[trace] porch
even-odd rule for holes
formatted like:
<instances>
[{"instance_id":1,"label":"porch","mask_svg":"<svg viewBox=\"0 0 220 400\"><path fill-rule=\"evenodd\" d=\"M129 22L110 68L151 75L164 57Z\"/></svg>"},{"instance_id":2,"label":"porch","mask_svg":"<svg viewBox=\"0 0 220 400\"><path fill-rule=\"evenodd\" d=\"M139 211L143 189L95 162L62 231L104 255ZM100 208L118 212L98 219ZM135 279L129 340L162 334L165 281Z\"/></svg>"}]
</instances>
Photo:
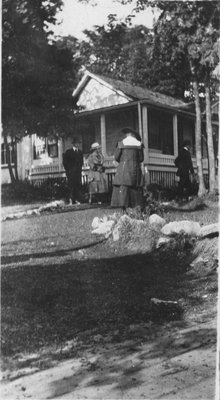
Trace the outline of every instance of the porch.
<instances>
[{"instance_id":1,"label":"porch","mask_svg":"<svg viewBox=\"0 0 220 400\"><path fill-rule=\"evenodd\" d=\"M157 184L165 188L171 188L176 186L176 168L174 164L174 156L167 155L163 155L149 152L149 163L142 166L145 179L145 185ZM61 178L66 179L66 176L64 168L57 164L56 164L45 166L45 165L32 168L27 173L28 180L34 184L39 185L43 182L49 178L52 179ZM105 157L105 171L107 178L108 191L111 191L112 187L113 179L116 171L117 163L114 161L113 156ZM84 165L82 171L82 185L87 185L88 181L88 174L89 168L85 159ZM204 171L207 175L208 168L207 159L203 160ZM193 164L196 171L196 160L197 159L193 158Z\"/></svg>"},{"instance_id":2,"label":"porch","mask_svg":"<svg viewBox=\"0 0 220 400\"><path fill-rule=\"evenodd\" d=\"M87 160L92 142L100 142L105 160L105 165L109 191L111 190L113 178L116 170L117 164L114 160L114 154L116 143L122 139L121 129L126 126L131 126L140 133L144 144L144 162L142 166L146 185L156 183L164 187L170 188L176 186L175 176L176 168L174 162L180 147L184 139L190 139L193 146L193 157L195 152L194 127L194 116L174 110L149 105L145 103L136 101L131 103L109 107L91 111L78 112L74 117L72 131L68 138L64 140L59 140L58 147L57 158L53 158L50 163L42 165L38 165L38 161L34 161L28 173L28 177L31 182L38 184L48 178L65 178L65 172L62 163L62 155L71 145L71 140L73 136L78 136L84 156L84 164L82 172L82 185L87 184L87 177L89 168L87 164ZM207 169L207 160L204 160L204 168ZM193 161L196 169L196 161L194 156Z\"/></svg>"}]
</instances>

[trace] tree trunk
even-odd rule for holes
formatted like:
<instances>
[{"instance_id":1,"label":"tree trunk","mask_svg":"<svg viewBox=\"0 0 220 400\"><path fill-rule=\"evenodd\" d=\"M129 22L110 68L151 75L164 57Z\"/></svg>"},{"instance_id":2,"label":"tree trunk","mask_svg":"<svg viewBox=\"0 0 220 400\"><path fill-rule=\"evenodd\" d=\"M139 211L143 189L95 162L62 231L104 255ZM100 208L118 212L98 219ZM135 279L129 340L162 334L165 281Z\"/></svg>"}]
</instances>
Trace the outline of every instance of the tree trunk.
<instances>
[{"instance_id":1,"label":"tree trunk","mask_svg":"<svg viewBox=\"0 0 220 400\"><path fill-rule=\"evenodd\" d=\"M196 150L197 170L199 182L199 188L198 195L199 197L203 196L206 192L204 181L203 172L202 161L202 157L201 136L202 138L201 131L201 115L200 104L199 93L198 84L196 80L194 80L193 83L193 88L195 101L196 117L196 129L195 134Z\"/></svg>"},{"instance_id":2,"label":"tree trunk","mask_svg":"<svg viewBox=\"0 0 220 400\"><path fill-rule=\"evenodd\" d=\"M211 106L210 93L210 89L207 85L205 88L206 100L206 121L207 141L208 154L209 172L209 189L210 193L213 193L215 189L216 176L215 171L215 158L214 154L213 135L212 131L211 114Z\"/></svg>"},{"instance_id":3,"label":"tree trunk","mask_svg":"<svg viewBox=\"0 0 220 400\"><path fill-rule=\"evenodd\" d=\"M13 171L11 163L10 154L10 150L7 138L7 136L4 132L3 134L4 138L4 142L6 150L6 158L8 165L9 172L11 180L11 182L13 185L16 181Z\"/></svg>"},{"instance_id":4,"label":"tree trunk","mask_svg":"<svg viewBox=\"0 0 220 400\"><path fill-rule=\"evenodd\" d=\"M16 181L19 181L18 172L17 157L17 145L16 138L13 142L14 159L14 165L15 177Z\"/></svg>"}]
</instances>

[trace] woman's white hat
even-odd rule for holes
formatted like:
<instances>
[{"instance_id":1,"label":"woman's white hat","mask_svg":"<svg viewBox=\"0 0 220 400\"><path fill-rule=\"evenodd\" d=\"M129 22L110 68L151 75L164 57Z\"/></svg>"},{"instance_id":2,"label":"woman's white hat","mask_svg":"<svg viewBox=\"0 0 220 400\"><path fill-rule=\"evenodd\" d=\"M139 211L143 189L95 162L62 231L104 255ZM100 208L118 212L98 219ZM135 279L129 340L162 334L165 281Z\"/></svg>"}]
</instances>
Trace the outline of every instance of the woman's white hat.
<instances>
[{"instance_id":1,"label":"woman's white hat","mask_svg":"<svg viewBox=\"0 0 220 400\"><path fill-rule=\"evenodd\" d=\"M97 142L93 143L91 146L91 150L98 149L96 148L101 148L101 145Z\"/></svg>"}]
</instances>

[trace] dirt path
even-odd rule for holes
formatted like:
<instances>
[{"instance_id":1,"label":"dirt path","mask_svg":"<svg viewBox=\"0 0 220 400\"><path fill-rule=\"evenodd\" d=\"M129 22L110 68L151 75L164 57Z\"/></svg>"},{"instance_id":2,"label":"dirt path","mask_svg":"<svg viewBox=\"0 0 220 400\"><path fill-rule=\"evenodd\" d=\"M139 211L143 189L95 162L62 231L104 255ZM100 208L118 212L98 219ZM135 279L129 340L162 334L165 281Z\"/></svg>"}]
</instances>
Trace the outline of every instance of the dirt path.
<instances>
[{"instance_id":1,"label":"dirt path","mask_svg":"<svg viewBox=\"0 0 220 400\"><path fill-rule=\"evenodd\" d=\"M154 265L150 255L129 255L115 254L113 249L103 245L81 249L82 245L94 240L89 229L94 215L102 216L107 210L95 209L55 214L4 222L2 241L2 315L3 357L4 363L1 396L4 400L39 399L142 399L192 400L197 399L207 400L214 399L216 362L216 274L201 278L194 274L189 275L174 265ZM176 321L163 320L155 321L152 317L150 306L150 297L178 300L184 308L184 316ZM206 257L214 242L206 242Z\"/></svg>"},{"instance_id":2,"label":"dirt path","mask_svg":"<svg viewBox=\"0 0 220 400\"><path fill-rule=\"evenodd\" d=\"M36 399L104 399L190 399L214 399L215 391L215 369L216 359L215 336L215 325L210 321L206 323L184 329L179 329L173 324L167 325L166 332L150 342L140 343L135 339L126 341L122 343L95 345L90 349L86 349L79 358L74 358L60 363L55 367L18 379L2 386L2 399L23 399L27 398ZM145 324L130 328L133 334L135 330L139 337L141 332L146 334L149 329ZM158 329L156 325L150 329Z\"/></svg>"}]
</instances>

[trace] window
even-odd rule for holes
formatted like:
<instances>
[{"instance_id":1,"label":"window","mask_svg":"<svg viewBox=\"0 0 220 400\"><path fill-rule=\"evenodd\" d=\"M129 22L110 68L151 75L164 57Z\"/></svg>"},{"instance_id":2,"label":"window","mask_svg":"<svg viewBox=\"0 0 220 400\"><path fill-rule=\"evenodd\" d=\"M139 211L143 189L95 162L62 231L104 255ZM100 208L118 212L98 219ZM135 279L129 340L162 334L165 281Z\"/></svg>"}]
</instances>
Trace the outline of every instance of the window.
<instances>
[{"instance_id":1,"label":"window","mask_svg":"<svg viewBox=\"0 0 220 400\"><path fill-rule=\"evenodd\" d=\"M54 158L58 157L58 143L57 139L50 139L38 137L36 134L35 136L33 148L33 154L34 160L39 160L46 157Z\"/></svg>"},{"instance_id":2,"label":"window","mask_svg":"<svg viewBox=\"0 0 220 400\"><path fill-rule=\"evenodd\" d=\"M8 164L8 160L9 162L6 152L6 147L4 143L2 143L1 146L1 164L4 165ZM15 149L14 145L10 145L9 143L9 158L12 165L15 161Z\"/></svg>"},{"instance_id":3,"label":"window","mask_svg":"<svg viewBox=\"0 0 220 400\"><path fill-rule=\"evenodd\" d=\"M168 154L173 155L174 150L173 149L173 115L168 113L162 112L160 110L156 110L150 109L149 111L148 120L149 142L149 148L153 150L158 151L164 154Z\"/></svg>"},{"instance_id":4,"label":"window","mask_svg":"<svg viewBox=\"0 0 220 400\"><path fill-rule=\"evenodd\" d=\"M52 158L54 158L58 157L58 146L57 139L48 139L47 144L48 152L48 156Z\"/></svg>"}]
</instances>

